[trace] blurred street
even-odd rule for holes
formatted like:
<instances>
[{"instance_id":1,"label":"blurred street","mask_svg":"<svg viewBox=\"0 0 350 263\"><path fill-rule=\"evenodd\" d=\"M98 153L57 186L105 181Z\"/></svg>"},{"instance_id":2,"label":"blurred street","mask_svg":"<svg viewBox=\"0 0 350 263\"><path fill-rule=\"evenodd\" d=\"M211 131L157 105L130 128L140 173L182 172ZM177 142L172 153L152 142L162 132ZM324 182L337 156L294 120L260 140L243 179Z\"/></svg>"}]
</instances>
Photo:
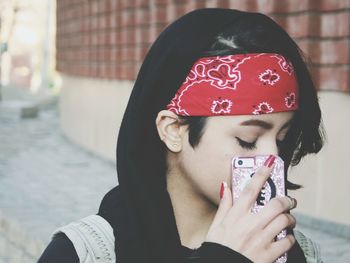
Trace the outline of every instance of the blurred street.
<instances>
[{"instance_id":1,"label":"blurred street","mask_svg":"<svg viewBox=\"0 0 350 263\"><path fill-rule=\"evenodd\" d=\"M48 242L54 229L69 222L97 212L100 201L106 192L117 184L117 177L114 163L106 161L70 142L60 131L57 105L54 101L44 107L40 107L39 113L36 118L20 118L21 108L39 103L36 98L22 91L7 88L3 90L3 99L0 103L0 263L10 263L35 262ZM328 263L346 263L350 261L350 236L349 239L313 229L311 226L299 221L297 228L301 229L303 233L318 242L321 246L324 262Z\"/></svg>"}]
</instances>

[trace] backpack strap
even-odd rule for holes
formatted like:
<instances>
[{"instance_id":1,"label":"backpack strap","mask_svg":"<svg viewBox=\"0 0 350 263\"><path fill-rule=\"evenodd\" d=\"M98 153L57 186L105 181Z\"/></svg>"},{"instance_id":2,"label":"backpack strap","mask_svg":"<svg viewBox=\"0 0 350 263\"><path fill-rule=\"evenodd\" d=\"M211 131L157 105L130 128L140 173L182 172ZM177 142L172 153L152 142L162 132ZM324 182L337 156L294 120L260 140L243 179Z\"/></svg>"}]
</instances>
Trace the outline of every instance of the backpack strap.
<instances>
[{"instance_id":1,"label":"backpack strap","mask_svg":"<svg viewBox=\"0 0 350 263\"><path fill-rule=\"evenodd\" d=\"M307 237L301 232L297 230L294 229L293 231L296 239L303 251L306 259L307 263L321 263L323 262L321 258L321 252L319 244Z\"/></svg>"},{"instance_id":2,"label":"backpack strap","mask_svg":"<svg viewBox=\"0 0 350 263\"><path fill-rule=\"evenodd\" d=\"M114 245L115 240L112 227L110 225L103 217L96 215L91 215L81 219L70 223L55 230L52 235L53 239L58 233L64 233L71 241L78 255L80 263L114 263L116 260Z\"/></svg>"}]
</instances>

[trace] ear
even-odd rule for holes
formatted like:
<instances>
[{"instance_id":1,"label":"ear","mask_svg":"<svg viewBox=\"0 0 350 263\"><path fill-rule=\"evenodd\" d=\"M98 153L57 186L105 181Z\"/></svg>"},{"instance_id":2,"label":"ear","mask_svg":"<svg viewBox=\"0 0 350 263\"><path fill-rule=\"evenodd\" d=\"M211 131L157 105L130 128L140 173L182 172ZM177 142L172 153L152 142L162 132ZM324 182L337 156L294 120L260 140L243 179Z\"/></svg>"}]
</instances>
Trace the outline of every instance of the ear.
<instances>
[{"instance_id":1,"label":"ear","mask_svg":"<svg viewBox=\"0 0 350 263\"><path fill-rule=\"evenodd\" d=\"M167 110L163 110L158 113L157 119L156 117L156 125L160 139L164 142L168 149L173 152L180 152L182 149L183 136L183 132L185 128L184 126L180 124L178 116L174 113L170 111Z\"/></svg>"}]
</instances>

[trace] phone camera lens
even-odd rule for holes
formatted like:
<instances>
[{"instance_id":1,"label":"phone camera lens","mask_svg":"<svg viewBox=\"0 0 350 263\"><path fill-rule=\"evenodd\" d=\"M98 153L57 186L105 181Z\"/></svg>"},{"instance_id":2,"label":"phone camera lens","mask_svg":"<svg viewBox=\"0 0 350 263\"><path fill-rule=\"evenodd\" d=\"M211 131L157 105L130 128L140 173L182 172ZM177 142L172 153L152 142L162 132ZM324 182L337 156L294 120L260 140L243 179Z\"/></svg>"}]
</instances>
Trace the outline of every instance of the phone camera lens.
<instances>
[{"instance_id":1,"label":"phone camera lens","mask_svg":"<svg viewBox=\"0 0 350 263\"><path fill-rule=\"evenodd\" d=\"M241 161L240 159L238 162L239 165L242 165L243 163L242 159Z\"/></svg>"}]
</instances>

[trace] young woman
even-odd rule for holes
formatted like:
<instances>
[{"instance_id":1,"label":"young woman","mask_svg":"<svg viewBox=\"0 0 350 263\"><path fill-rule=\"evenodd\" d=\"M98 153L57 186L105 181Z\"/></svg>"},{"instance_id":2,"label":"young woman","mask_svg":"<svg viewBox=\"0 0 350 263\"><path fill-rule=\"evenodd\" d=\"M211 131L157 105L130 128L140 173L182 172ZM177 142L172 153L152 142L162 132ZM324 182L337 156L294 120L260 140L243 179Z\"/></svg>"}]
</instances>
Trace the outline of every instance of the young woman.
<instances>
[{"instance_id":1,"label":"young woman","mask_svg":"<svg viewBox=\"0 0 350 263\"><path fill-rule=\"evenodd\" d=\"M252 214L250 210L271 172L277 155L284 160L286 185L288 189L300 188L286 179L289 165L296 165L305 154L318 152L323 145L320 110L315 88L297 45L281 27L265 15L226 9L200 9L187 14L170 25L162 32L149 51L138 74L120 129L117 147L117 166L119 185L110 191L102 201L98 215L57 231L52 241L44 252L39 262L109 262L128 263L231 262L273 262L285 253L289 262L306 262L303 252L295 238L292 230L297 222L288 212L296 206L296 200L287 196L274 198L258 213ZM271 155L262 167L258 169L237 201L232 202L230 166L232 157L238 155L266 155ZM284 238L276 241L275 236L287 227L289 234ZM105 250L101 255L93 248L98 245ZM113 233L112 238L108 238L108 232ZM112 250L107 242L113 242ZM82 238L85 234L91 238Z\"/></svg>"}]
</instances>

